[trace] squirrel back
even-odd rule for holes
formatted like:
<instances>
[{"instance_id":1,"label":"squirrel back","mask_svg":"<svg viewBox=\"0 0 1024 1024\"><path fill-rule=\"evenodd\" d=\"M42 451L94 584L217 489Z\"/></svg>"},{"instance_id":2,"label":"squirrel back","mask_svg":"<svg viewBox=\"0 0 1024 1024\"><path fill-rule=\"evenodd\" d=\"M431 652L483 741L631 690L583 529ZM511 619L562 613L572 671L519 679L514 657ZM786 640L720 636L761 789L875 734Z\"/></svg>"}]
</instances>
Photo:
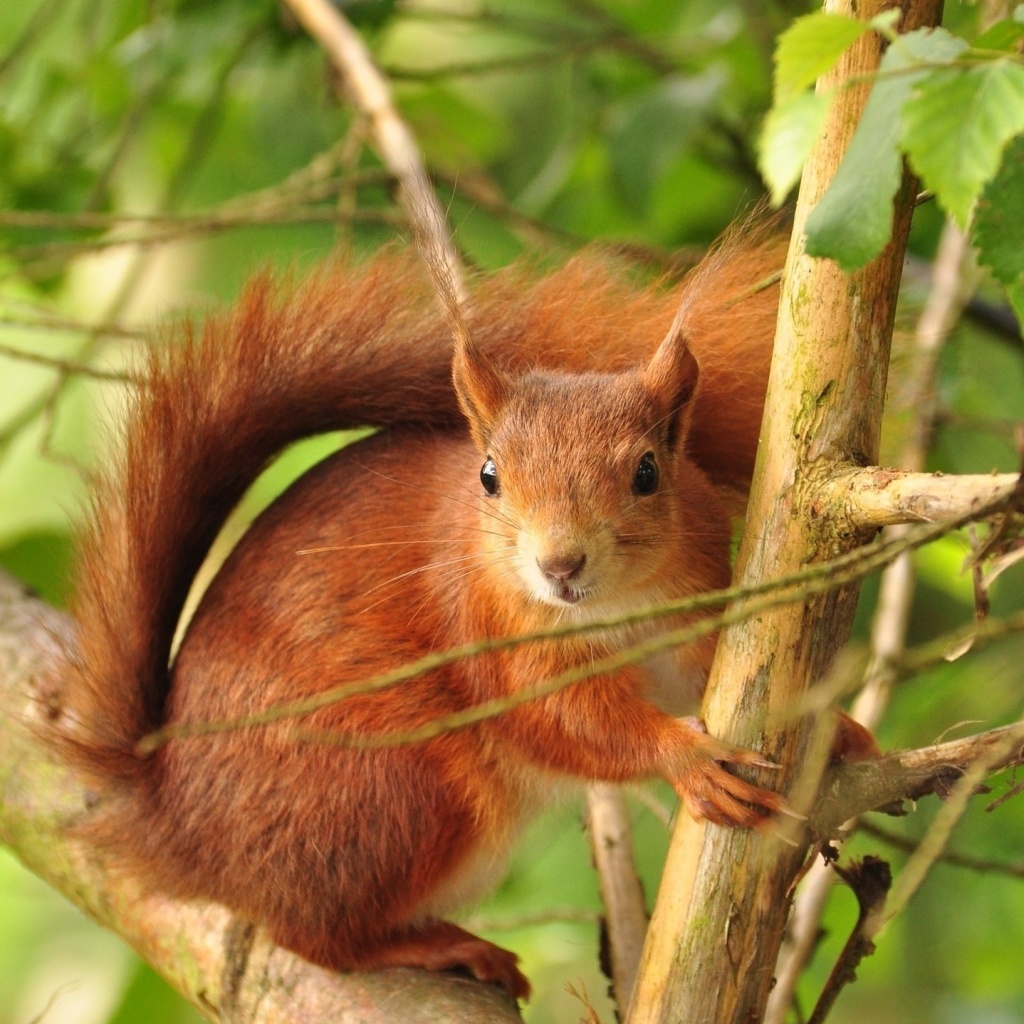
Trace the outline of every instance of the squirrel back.
<instances>
[{"instance_id":1,"label":"squirrel back","mask_svg":"<svg viewBox=\"0 0 1024 1024\"><path fill-rule=\"evenodd\" d=\"M298 720L307 741L297 742L293 724L169 742L148 758L136 754L140 739L169 723L238 718L369 676L445 647L602 615L723 585L728 577L728 516L715 483L743 485L753 464L774 324L774 290L750 289L774 270L779 247L757 235L727 243L691 278L677 319L678 297L620 279L588 255L537 281L515 269L484 280L473 294L469 338L453 343L412 258L389 250L362 269L340 264L289 290L258 277L234 309L151 356L132 403L119 462L98 484L82 541L76 597L80 658L67 695L72 724L62 742L69 758L106 789L92 834L154 885L180 896L217 899L269 928L277 941L328 967L460 966L521 996L529 990L511 955L438 918L493 879L520 824L556 777L620 781L655 774L668 777L693 813L727 824L761 825L781 801L722 767L764 761L708 737L696 721L671 718L651 700L681 682L699 694L714 648L713 638L519 704L500 716L411 745L360 746L359 737L403 733L574 669L652 629L515 647L434 671L397 689L331 704ZM314 433L366 425L387 428L315 467L263 513L236 548L204 597L172 663L172 641L188 590L226 516L267 461L290 442Z\"/></svg>"}]
</instances>

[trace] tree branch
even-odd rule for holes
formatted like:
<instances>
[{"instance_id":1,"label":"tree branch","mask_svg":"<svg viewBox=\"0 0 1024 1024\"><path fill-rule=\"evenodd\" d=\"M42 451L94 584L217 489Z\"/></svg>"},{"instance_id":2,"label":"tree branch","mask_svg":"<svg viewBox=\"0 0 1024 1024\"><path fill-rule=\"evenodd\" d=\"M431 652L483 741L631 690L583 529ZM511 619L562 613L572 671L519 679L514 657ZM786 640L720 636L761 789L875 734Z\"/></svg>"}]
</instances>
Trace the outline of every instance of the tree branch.
<instances>
[{"instance_id":1,"label":"tree branch","mask_svg":"<svg viewBox=\"0 0 1024 1024\"><path fill-rule=\"evenodd\" d=\"M946 797L958 780L975 764L985 763L987 775L1024 762L1024 721L923 748L892 753L876 760L832 766L826 775L808 822L810 833L817 838L832 838L846 821L868 811L895 809L905 800L916 800L931 793Z\"/></svg>"},{"instance_id":2,"label":"tree branch","mask_svg":"<svg viewBox=\"0 0 1024 1024\"><path fill-rule=\"evenodd\" d=\"M116 874L73 831L89 813L92 798L47 749L43 738L51 710L59 706L71 626L67 618L28 596L22 587L0 573L0 718L5 724L0 733L0 838L31 868L101 924L117 932L211 1020L258 1020L267 1024L317 1022L451 1021L460 1024L515 1022L519 1017L496 990L451 977L409 970L335 976L275 947L217 906L180 903L143 892L136 881ZM1024 762L1024 724L1018 724L914 751L894 753L878 761L832 767L810 818L808 830L817 837L831 836L847 818L873 808L884 808L934 792L946 793L971 765L987 759L989 771ZM638 921L634 891L626 919Z\"/></svg>"},{"instance_id":3,"label":"tree branch","mask_svg":"<svg viewBox=\"0 0 1024 1024\"><path fill-rule=\"evenodd\" d=\"M931 522L968 515L974 509L1003 500L1010 502L1018 493L1021 478L1017 474L946 475L939 473L905 472L873 468L839 471L823 482L813 504L816 513L834 515L838 528L855 531L911 522Z\"/></svg>"},{"instance_id":4,"label":"tree branch","mask_svg":"<svg viewBox=\"0 0 1024 1024\"><path fill-rule=\"evenodd\" d=\"M648 919L643 890L637 873L633 851L630 816L621 790L608 785L591 785L588 791L588 817L592 848L605 912L605 924L610 975L612 979L616 1004L622 1009L628 1006L639 965Z\"/></svg>"},{"instance_id":5,"label":"tree branch","mask_svg":"<svg viewBox=\"0 0 1024 1024\"><path fill-rule=\"evenodd\" d=\"M963 868L981 874L993 874L1015 879L1024 879L1024 861L1011 862L989 858L975 856L952 850L945 850L939 859L943 863L953 867ZM905 853L913 853L919 844L918 840L881 826L877 822L861 820L857 826L857 832L880 841L888 846Z\"/></svg>"},{"instance_id":6,"label":"tree branch","mask_svg":"<svg viewBox=\"0 0 1024 1024\"><path fill-rule=\"evenodd\" d=\"M899 469L916 472L923 471L934 430L937 407L937 370L943 343L952 329L972 291L966 268L974 262L967 257L969 249L966 237L952 221L947 221L932 270L931 288L916 326L914 355L910 370L907 406L916 412L899 458ZM890 692L897 676L896 661L903 656L915 584L913 563L909 553L904 553L883 570L871 630L871 657L863 679L863 687L852 708L852 717L870 730L875 730L888 704ZM793 1002L797 982L816 945L824 910L836 873L829 864L816 858L800 885L793 908L788 937L776 968L776 983L767 1003L765 1024L783 1024ZM890 526L889 536L906 535L907 525ZM916 506L915 512L935 512L934 506Z\"/></svg>"},{"instance_id":7,"label":"tree branch","mask_svg":"<svg viewBox=\"0 0 1024 1024\"><path fill-rule=\"evenodd\" d=\"M333 65L342 75L354 105L366 119L379 156L399 181L404 205L410 215L418 242L435 277L442 272L454 298L461 303L465 296L458 256L451 242L445 218L431 187L414 138L395 108L386 79L375 65L363 40L339 10L325 0L285 0L297 19L326 52Z\"/></svg>"}]
</instances>

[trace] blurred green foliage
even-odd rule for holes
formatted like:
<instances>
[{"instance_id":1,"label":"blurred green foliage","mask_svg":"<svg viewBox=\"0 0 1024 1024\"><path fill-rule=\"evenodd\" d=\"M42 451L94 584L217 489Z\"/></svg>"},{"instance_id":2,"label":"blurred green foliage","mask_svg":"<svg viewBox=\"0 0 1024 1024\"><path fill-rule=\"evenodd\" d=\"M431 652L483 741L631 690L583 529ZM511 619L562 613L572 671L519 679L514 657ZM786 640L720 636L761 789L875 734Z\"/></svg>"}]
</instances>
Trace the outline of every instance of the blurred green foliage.
<instances>
[{"instance_id":1,"label":"blurred green foliage","mask_svg":"<svg viewBox=\"0 0 1024 1024\"><path fill-rule=\"evenodd\" d=\"M321 53L272 0L25 0L0 5L0 562L56 602L62 602L72 548L68 524L83 499L83 473L103 455L107 429L123 397L122 385L76 369L81 362L114 377L129 366L138 335L151 336L166 319L230 298L253 268L310 266L340 244L365 251L407 230L389 181L342 101ZM657 266L671 266L671 252L705 245L763 191L755 160L755 142L771 97L772 48L779 33L807 8L789 0L522 0L362 1L342 5L369 41L423 150L468 263L487 269L531 250L555 260L592 238L619 245ZM885 937L833 1014L833 1021L914 1024L1024 1021L1019 949L1024 941L1024 884L1021 879L942 865ZM0 1023L198 1020L162 983L2 854L0 871ZM558 911L597 912L597 890L576 808L554 811L534 827L505 883L479 914L494 924L487 934L519 951L538 993L526 1016L536 1024L576 1020L583 1011L564 986L585 987L605 1020L612 1020L596 963L596 923L565 919L501 930L499 922ZM967 321L956 329L942 358L939 424L930 467L952 472L1011 471L1019 462L1010 425L1024 414L1024 366L1018 341ZM964 721L990 727L1020 716L1024 640L1014 638L898 687L882 736L884 745L924 745ZM973 598L960 537L921 552L911 643L971 621ZM1017 800L988 815L979 799L953 839L958 850L1005 863L1022 863L1024 820ZM800 992L810 1006L855 916L852 897L839 891L828 909L825 938ZM653 898L666 841L665 825L638 801L637 842L647 891ZM254 501L261 501L333 441L318 441L281 461ZM941 221L928 207L921 209L913 239L920 258L929 259ZM995 585L993 614L1020 607L1023 585L1011 570ZM914 842L935 808L927 805L893 828ZM863 835L850 851L890 854L898 871L905 854ZM971 37L976 12L957 4L948 13L953 30ZM868 582L860 618L864 637L876 585Z\"/></svg>"}]
</instances>

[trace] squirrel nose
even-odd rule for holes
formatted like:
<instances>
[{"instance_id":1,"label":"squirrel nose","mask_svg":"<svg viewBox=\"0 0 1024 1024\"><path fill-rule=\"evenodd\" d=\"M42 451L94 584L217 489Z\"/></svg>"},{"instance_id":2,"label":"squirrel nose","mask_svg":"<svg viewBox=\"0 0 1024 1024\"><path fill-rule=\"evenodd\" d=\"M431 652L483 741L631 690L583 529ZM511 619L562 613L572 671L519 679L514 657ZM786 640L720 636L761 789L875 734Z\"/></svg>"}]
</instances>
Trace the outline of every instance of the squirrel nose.
<instances>
[{"instance_id":1,"label":"squirrel nose","mask_svg":"<svg viewBox=\"0 0 1024 1024\"><path fill-rule=\"evenodd\" d=\"M568 581L580 573L586 561L586 553L571 553L563 555L555 555L537 558L537 563L542 573L547 577L560 582Z\"/></svg>"}]
</instances>

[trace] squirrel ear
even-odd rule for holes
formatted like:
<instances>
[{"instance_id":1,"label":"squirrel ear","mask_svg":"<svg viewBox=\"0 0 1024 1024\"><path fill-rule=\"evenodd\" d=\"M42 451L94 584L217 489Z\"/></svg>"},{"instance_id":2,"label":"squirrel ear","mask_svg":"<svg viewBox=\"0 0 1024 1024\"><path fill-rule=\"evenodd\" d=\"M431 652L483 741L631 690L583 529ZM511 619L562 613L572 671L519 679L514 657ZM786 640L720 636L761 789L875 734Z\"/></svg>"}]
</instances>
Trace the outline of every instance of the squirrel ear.
<instances>
[{"instance_id":1,"label":"squirrel ear","mask_svg":"<svg viewBox=\"0 0 1024 1024\"><path fill-rule=\"evenodd\" d=\"M673 324L671 329L654 354L642 373L643 384L659 408L660 416L668 429L667 440L670 448L675 446L677 440L684 434L687 423L689 405L697 385L699 374L698 364L677 324Z\"/></svg>"},{"instance_id":2,"label":"squirrel ear","mask_svg":"<svg viewBox=\"0 0 1024 1024\"><path fill-rule=\"evenodd\" d=\"M459 332L455 344L452 369L453 380L459 404L467 418L473 438L482 450L486 449L491 428L498 411L505 402L507 394L507 381L478 347L468 333Z\"/></svg>"}]
</instances>

